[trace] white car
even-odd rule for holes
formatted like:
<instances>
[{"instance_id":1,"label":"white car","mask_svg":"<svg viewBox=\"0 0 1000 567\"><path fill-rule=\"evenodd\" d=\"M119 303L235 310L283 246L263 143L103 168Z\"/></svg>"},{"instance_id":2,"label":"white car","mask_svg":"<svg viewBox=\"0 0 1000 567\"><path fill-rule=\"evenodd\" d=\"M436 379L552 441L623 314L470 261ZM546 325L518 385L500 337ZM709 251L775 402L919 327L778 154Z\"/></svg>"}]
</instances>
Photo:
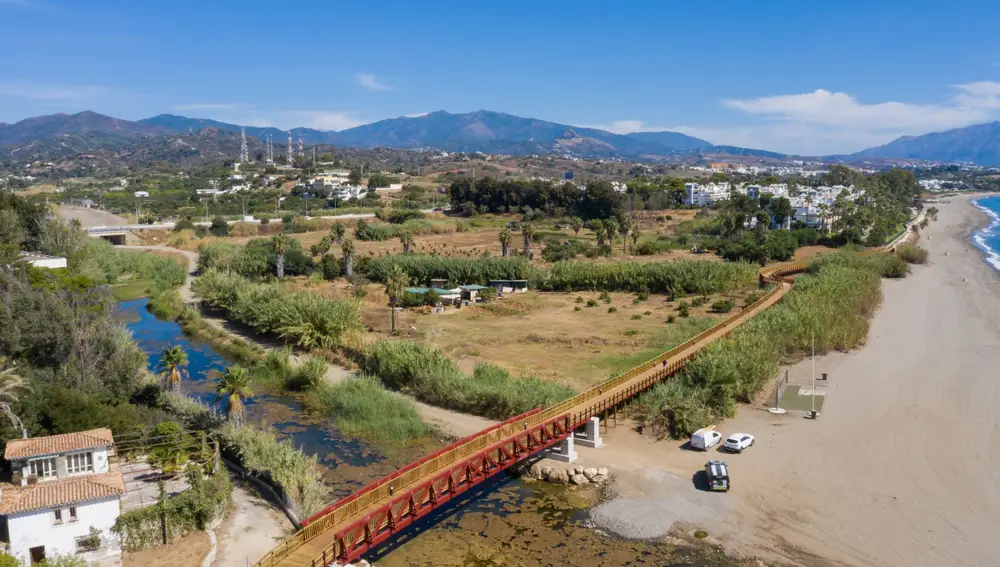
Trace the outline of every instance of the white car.
<instances>
[{"instance_id":1,"label":"white car","mask_svg":"<svg viewBox=\"0 0 1000 567\"><path fill-rule=\"evenodd\" d=\"M728 451L738 453L742 453L747 448L754 444L754 438L752 435L745 433L737 433L732 435L723 443L723 448Z\"/></svg>"}]
</instances>

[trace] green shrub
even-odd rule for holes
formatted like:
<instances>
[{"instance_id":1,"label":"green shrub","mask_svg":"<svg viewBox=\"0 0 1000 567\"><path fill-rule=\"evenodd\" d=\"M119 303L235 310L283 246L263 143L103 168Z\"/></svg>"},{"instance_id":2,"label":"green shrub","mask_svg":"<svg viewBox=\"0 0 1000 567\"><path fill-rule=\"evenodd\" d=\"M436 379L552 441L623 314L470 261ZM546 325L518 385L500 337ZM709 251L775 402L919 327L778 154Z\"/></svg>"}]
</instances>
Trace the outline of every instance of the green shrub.
<instances>
[{"instance_id":1,"label":"green shrub","mask_svg":"<svg viewBox=\"0 0 1000 567\"><path fill-rule=\"evenodd\" d=\"M642 290L637 293L635 300L640 302L645 301L649 299L649 292L645 290Z\"/></svg>"},{"instance_id":2,"label":"green shrub","mask_svg":"<svg viewBox=\"0 0 1000 567\"><path fill-rule=\"evenodd\" d=\"M333 280L338 278L341 274L341 265L339 260L331 254L326 254L320 259L319 268L320 272L324 280Z\"/></svg>"},{"instance_id":3,"label":"green shrub","mask_svg":"<svg viewBox=\"0 0 1000 567\"><path fill-rule=\"evenodd\" d=\"M354 234L357 239L363 241L385 241L397 237L398 231L396 227L385 223L370 223L361 218L356 226Z\"/></svg>"},{"instance_id":4,"label":"green shrub","mask_svg":"<svg viewBox=\"0 0 1000 567\"><path fill-rule=\"evenodd\" d=\"M722 299L715 302L711 305L711 311L718 313L727 313L731 311L735 306L734 302L729 299Z\"/></svg>"},{"instance_id":5,"label":"green shrub","mask_svg":"<svg viewBox=\"0 0 1000 567\"><path fill-rule=\"evenodd\" d=\"M682 318L686 318L690 316L689 308L687 305L682 305L679 309L679 311L678 315Z\"/></svg>"},{"instance_id":6,"label":"green shrub","mask_svg":"<svg viewBox=\"0 0 1000 567\"><path fill-rule=\"evenodd\" d=\"M612 300L609 294L605 292L602 292L599 297L600 300L606 303L610 304Z\"/></svg>"},{"instance_id":7,"label":"green shrub","mask_svg":"<svg viewBox=\"0 0 1000 567\"><path fill-rule=\"evenodd\" d=\"M101 282L113 285L131 280L152 280L154 293L181 286L187 277L187 268L177 258L153 254L148 252L123 250L114 247L109 243L101 239L88 239L83 245L88 250L80 254L88 257L87 266L70 266L71 271L75 268L80 272Z\"/></svg>"},{"instance_id":8,"label":"green shrub","mask_svg":"<svg viewBox=\"0 0 1000 567\"><path fill-rule=\"evenodd\" d=\"M617 312L617 308L614 306L612 306L608 308L607 312L609 313L613 313Z\"/></svg>"},{"instance_id":9,"label":"green shrub","mask_svg":"<svg viewBox=\"0 0 1000 567\"><path fill-rule=\"evenodd\" d=\"M673 324L676 320L676 316L674 315L669 315L666 320L667 324Z\"/></svg>"},{"instance_id":10,"label":"green shrub","mask_svg":"<svg viewBox=\"0 0 1000 567\"><path fill-rule=\"evenodd\" d=\"M643 315L637 314L635 314L631 316L631 320L641 320L642 316Z\"/></svg>"},{"instance_id":11,"label":"green shrub","mask_svg":"<svg viewBox=\"0 0 1000 567\"><path fill-rule=\"evenodd\" d=\"M598 305L598 302L595 300L591 299L587 301L586 306L589 307L594 307Z\"/></svg>"},{"instance_id":12,"label":"green shrub","mask_svg":"<svg viewBox=\"0 0 1000 567\"><path fill-rule=\"evenodd\" d=\"M475 414L494 419L505 419L537 407L546 407L571 396L574 392L566 386L546 382L534 377L513 377L505 370L493 364L478 364L471 377L463 375L455 364L441 353L422 344L406 341L382 341L368 347L363 364L365 372L378 377L386 387L412 395L422 401L437 406Z\"/></svg>"},{"instance_id":13,"label":"green shrub","mask_svg":"<svg viewBox=\"0 0 1000 567\"><path fill-rule=\"evenodd\" d=\"M217 216L212 219L209 230L214 236L223 237L229 235L229 226L226 220L223 218Z\"/></svg>"},{"instance_id":14,"label":"green shrub","mask_svg":"<svg viewBox=\"0 0 1000 567\"><path fill-rule=\"evenodd\" d=\"M585 302L582 296L578 296L575 301L577 304Z\"/></svg>"},{"instance_id":15,"label":"green shrub","mask_svg":"<svg viewBox=\"0 0 1000 567\"><path fill-rule=\"evenodd\" d=\"M581 309L582 308L578 305L576 306L574 306L574 311L580 311Z\"/></svg>"},{"instance_id":16,"label":"green shrub","mask_svg":"<svg viewBox=\"0 0 1000 567\"><path fill-rule=\"evenodd\" d=\"M897 247L896 254L901 260L909 264L925 264L928 258L928 252L924 249L918 246L911 244L904 244Z\"/></svg>"}]
</instances>

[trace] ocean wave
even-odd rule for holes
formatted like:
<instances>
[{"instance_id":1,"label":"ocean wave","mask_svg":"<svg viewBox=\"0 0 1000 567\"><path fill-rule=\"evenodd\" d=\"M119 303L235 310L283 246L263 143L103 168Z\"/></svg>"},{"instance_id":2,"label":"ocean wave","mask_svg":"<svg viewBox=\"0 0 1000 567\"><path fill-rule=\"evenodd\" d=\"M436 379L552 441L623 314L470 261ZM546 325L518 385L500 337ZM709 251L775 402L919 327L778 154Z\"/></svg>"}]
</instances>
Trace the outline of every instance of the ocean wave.
<instances>
[{"instance_id":1,"label":"ocean wave","mask_svg":"<svg viewBox=\"0 0 1000 567\"><path fill-rule=\"evenodd\" d=\"M990 246L990 239L996 235L996 230L1000 225L1000 214L981 202L990 199L1000 205L1000 198L994 197L973 200L972 204L987 214L991 219L991 223L986 227L974 233L971 239L975 246L987 256L985 261L996 270L1000 272L1000 250L996 250ZM994 244L1000 244L995 241Z\"/></svg>"}]
</instances>

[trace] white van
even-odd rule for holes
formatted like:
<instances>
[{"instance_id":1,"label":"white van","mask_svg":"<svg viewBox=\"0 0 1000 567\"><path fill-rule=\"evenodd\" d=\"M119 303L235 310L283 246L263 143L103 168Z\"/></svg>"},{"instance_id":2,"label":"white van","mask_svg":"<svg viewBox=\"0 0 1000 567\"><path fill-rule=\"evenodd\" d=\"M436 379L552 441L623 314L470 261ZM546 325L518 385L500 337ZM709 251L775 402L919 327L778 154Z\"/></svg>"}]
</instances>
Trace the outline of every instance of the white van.
<instances>
[{"instance_id":1,"label":"white van","mask_svg":"<svg viewBox=\"0 0 1000 567\"><path fill-rule=\"evenodd\" d=\"M718 444L722 441L722 435L712 428L704 428L698 430L692 434L690 442L691 448L697 450L707 451L712 447Z\"/></svg>"}]
</instances>

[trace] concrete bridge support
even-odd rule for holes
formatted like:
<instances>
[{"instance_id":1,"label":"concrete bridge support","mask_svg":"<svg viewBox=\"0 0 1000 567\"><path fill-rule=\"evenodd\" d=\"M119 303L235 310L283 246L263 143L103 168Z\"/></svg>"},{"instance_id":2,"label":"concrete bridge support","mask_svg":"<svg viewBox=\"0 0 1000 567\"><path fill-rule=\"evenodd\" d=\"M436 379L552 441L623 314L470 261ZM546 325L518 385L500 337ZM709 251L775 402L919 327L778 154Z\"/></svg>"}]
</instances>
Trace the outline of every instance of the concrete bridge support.
<instances>
[{"instance_id":1,"label":"concrete bridge support","mask_svg":"<svg viewBox=\"0 0 1000 567\"><path fill-rule=\"evenodd\" d=\"M603 442L600 436L600 418L596 416L589 418L585 426L585 430L582 434L576 433L576 442L585 447L598 448L603 447Z\"/></svg>"},{"instance_id":2,"label":"concrete bridge support","mask_svg":"<svg viewBox=\"0 0 1000 567\"><path fill-rule=\"evenodd\" d=\"M574 445L574 437L571 435L566 438L550 449L548 451L548 457L555 460L568 463L574 463L577 459L577 454Z\"/></svg>"}]
</instances>

